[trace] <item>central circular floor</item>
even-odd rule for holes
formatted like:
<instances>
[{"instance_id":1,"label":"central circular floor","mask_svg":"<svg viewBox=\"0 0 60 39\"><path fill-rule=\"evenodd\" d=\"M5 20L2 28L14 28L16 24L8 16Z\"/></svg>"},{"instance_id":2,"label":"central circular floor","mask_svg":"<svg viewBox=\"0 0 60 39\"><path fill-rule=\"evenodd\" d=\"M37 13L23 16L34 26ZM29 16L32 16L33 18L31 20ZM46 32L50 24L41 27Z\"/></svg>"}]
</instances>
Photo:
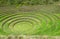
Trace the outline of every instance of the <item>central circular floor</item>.
<instances>
[{"instance_id":1,"label":"central circular floor","mask_svg":"<svg viewBox=\"0 0 60 39\"><path fill-rule=\"evenodd\" d=\"M14 26L13 31L18 32L23 32L26 31L24 32L28 31L28 30L33 28L32 24L28 22L18 22L20 23L16 23Z\"/></svg>"}]
</instances>

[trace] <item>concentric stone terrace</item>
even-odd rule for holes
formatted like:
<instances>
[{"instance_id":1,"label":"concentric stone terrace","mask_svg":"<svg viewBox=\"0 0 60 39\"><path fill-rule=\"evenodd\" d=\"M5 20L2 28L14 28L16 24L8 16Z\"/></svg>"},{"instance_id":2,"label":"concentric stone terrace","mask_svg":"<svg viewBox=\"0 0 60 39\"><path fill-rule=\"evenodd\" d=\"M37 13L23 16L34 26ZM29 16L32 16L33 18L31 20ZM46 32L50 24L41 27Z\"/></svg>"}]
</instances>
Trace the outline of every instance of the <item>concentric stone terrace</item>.
<instances>
[{"instance_id":1,"label":"concentric stone terrace","mask_svg":"<svg viewBox=\"0 0 60 39\"><path fill-rule=\"evenodd\" d=\"M23 35L59 35L60 31L60 13L56 14L58 13L43 13L37 12L39 13L33 12L28 12L20 13L22 12L18 13L0 13L0 28L1 32L0 33L5 34L3 33L10 35L8 34L20 35L18 34Z\"/></svg>"}]
</instances>

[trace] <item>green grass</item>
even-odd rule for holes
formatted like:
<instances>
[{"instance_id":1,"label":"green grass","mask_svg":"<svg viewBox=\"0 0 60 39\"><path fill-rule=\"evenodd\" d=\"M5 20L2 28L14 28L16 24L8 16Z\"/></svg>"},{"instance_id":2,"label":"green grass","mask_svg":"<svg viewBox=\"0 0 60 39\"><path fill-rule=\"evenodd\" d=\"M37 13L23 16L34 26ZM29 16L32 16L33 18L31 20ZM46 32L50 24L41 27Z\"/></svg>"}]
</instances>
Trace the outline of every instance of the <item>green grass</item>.
<instances>
[{"instance_id":1,"label":"green grass","mask_svg":"<svg viewBox=\"0 0 60 39\"><path fill-rule=\"evenodd\" d=\"M45 6L24 6L26 7L22 6L21 9L19 6L18 8L14 7L0 7L0 35L12 35L10 34L15 35L55 35L53 36L57 35L55 36L60 35L60 17L59 6L53 6L55 5L47 6L43 5ZM36 9L35 10L35 8L36 8ZM32 9L33 9L33 10L32 11Z\"/></svg>"}]
</instances>

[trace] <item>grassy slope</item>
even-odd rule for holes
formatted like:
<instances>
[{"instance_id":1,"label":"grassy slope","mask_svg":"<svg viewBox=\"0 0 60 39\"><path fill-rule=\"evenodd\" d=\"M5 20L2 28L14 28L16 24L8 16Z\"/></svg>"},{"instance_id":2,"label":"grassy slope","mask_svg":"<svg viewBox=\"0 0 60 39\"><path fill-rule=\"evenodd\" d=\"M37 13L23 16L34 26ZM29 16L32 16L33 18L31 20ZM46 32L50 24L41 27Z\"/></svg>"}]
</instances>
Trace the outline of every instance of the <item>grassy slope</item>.
<instances>
[{"instance_id":1,"label":"grassy slope","mask_svg":"<svg viewBox=\"0 0 60 39\"><path fill-rule=\"evenodd\" d=\"M12 14L16 14L16 13L19 14L17 15L18 18L20 18L20 17L18 17L18 15L21 15L24 16L24 17L27 16L28 17L28 16L34 16L30 18L31 19L35 17L35 21L34 21L34 19L33 19L33 23L35 23L35 21L37 21L36 19L38 19L39 22L36 22L36 24L33 24L33 26L36 26L36 30L32 30L32 28L31 27L29 31L24 31L24 30L22 30L22 28L21 28L21 24L20 25L15 25L15 26L20 26L20 31L19 30L17 27L16 28L15 27L13 32L9 31L9 28L7 28L7 26L9 22L9 20L8 23L4 24L3 28L4 28L3 31L0 29L1 32L0 32L0 34L6 34L7 35L7 34L28 34L28 35L33 35L33 34L36 34L36 35L60 35L60 31L59 31L60 30L60 11L59 10L60 10L60 6L59 5L48 5L46 6L46 5L42 5L40 6L39 4L38 6L22 6L22 7L18 7L17 9L16 7L10 7L9 5L8 7L0 7L0 15L1 15L0 18L2 18L0 19L0 28L1 28L1 24L3 24L1 20L1 19L3 19L4 17L12 15ZM19 33L17 33L17 30L15 30L15 29L18 29L18 31ZM28 29L29 27L28 28L24 27L24 29ZM19 32L21 31L22 33ZM4 26L6 26L5 28ZM26 13L24 14L24 13ZM42 21L40 22L40 21ZM37 27L37 26L39 26ZM6 31L4 32L4 31ZM6 34L6 33L8 33ZM2 15L1 14L2 14ZM13 16L12 16L13 17ZM14 19L15 19L15 18ZM4 20L3 20L4 21ZM24 24L24 23L23 23ZM40 25L41 24L41 25ZM30 25L29 25L30 26ZM34 28L33 28L34 29Z\"/></svg>"}]
</instances>

